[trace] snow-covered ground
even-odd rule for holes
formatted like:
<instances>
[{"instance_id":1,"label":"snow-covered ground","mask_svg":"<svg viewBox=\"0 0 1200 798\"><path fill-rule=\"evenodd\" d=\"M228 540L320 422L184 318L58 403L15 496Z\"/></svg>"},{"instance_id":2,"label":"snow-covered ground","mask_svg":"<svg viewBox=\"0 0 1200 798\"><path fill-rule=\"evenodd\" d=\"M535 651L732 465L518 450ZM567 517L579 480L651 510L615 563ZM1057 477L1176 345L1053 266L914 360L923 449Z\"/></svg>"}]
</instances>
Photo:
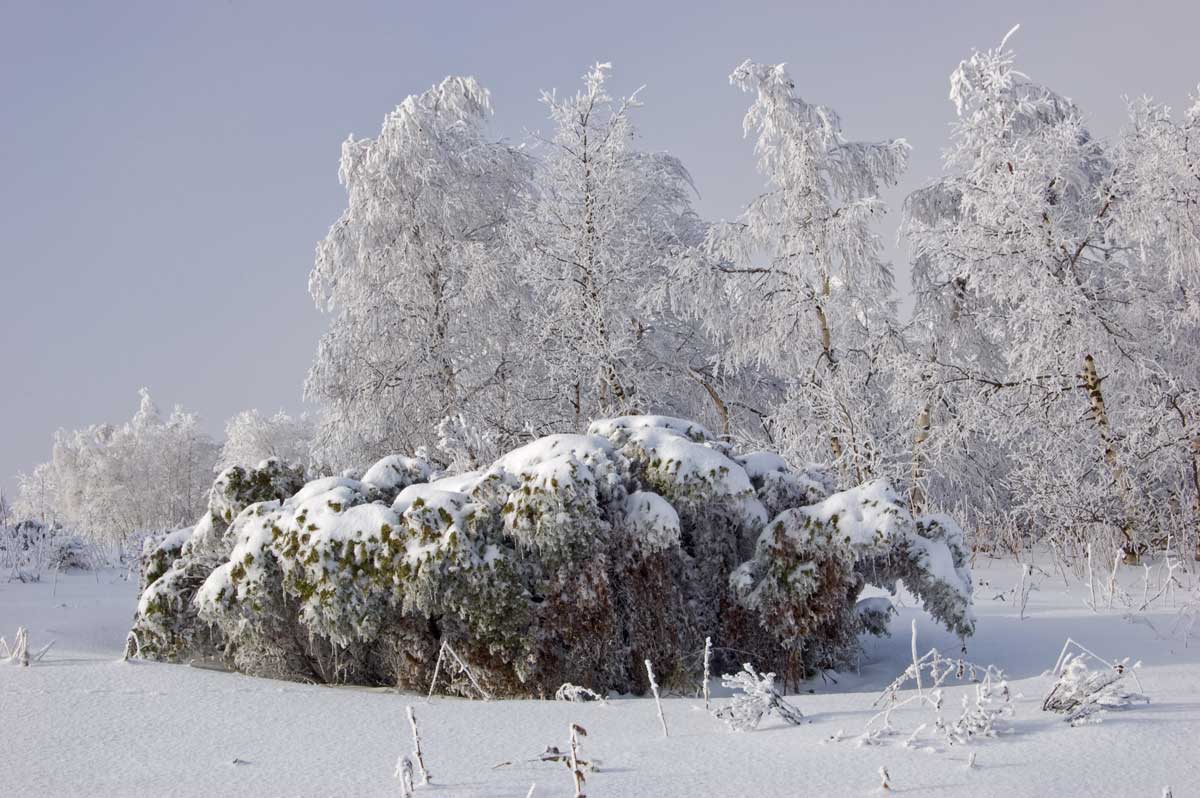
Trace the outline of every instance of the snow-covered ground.
<instances>
[{"instance_id":1,"label":"snow-covered ground","mask_svg":"<svg viewBox=\"0 0 1200 798\"><path fill-rule=\"evenodd\" d=\"M28 668L0 664L0 794L49 796L98 795L397 796L401 791L392 774L398 756L411 750L405 705L415 707L434 784L418 788L418 795L524 797L536 781L535 796L571 796L574 789L566 767L533 761L549 744L565 748L570 721L587 728L582 754L601 763L586 785L590 797L849 796L859 795L1160 797L1168 784L1176 798L1200 794L1200 634L1185 647L1178 625L1183 595L1132 615L1121 603L1094 613L1083 604L1090 591L1072 578L1069 588L1061 575L1038 574L1023 620L1011 601L1021 568L1011 561L979 561L975 564L978 632L969 643L968 659L1003 667L1018 698L1006 734L961 746L903 746L904 734L865 748L855 743L881 690L910 662L910 620L916 618L921 651L935 645L948 655L958 655L956 641L914 609L902 609L889 639L867 641L862 670L816 681L792 699L810 722L792 727L770 717L754 732L732 733L693 697L663 698L670 738L663 738L652 699L615 699L604 705L527 701L478 702L402 695L382 690L306 686L184 666L118 660L135 603L136 586L113 571L69 574L40 583L0 582L0 633L11 639L18 625L29 626L31 647L57 641L43 660ZM1137 674L1151 704L1105 715L1102 723L1073 728L1040 707L1065 638L1071 637L1108 659L1128 656L1143 663ZM895 725L906 732L933 718L928 711L899 710ZM1123 581L1140 604L1142 569L1123 568ZM947 715L956 714L963 688L947 690ZM879 767L888 768L891 790L880 790ZM829 741L840 730L851 740ZM728 701L718 688L714 704Z\"/></svg>"}]
</instances>

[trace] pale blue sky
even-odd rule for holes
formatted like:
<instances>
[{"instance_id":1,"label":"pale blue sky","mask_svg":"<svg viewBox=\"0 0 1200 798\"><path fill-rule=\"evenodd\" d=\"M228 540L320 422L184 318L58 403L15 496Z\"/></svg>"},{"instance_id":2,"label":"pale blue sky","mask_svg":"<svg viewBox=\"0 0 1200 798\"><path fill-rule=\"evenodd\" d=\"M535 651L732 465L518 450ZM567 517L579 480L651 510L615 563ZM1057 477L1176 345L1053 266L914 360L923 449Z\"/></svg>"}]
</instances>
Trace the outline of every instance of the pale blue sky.
<instances>
[{"instance_id":1,"label":"pale blue sky","mask_svg":"<svg viewBox=\"0 0 1200 798\"><path fill-rule=\"evenodd\" d=\"M1081 103L1099 135L1111 135L1123 119L1122 95L1148 93L1182 108L1200 77L1200 2L805 3L592 2L466 4L453 2L71 2L0 0L0 486L12 490L12 475L46 458L54 429L132 416L139 386L147 385L164 410L177 401L202 414L214 434L240 408L297 409L305 372L324 322L307 296L306 281L315 243L344 206L336 175L340 143L348 134L373 135L390 107L450 73L472 73L493 91L496 134L519 140L525 129L545 127L539 88L574 89L584 68L596 59L614 62L614 90L624 94L644 84L643 145L679 155L696 178L703 214L731 218L760 185L739 125L746 101L726 80L740 60L787 61L803 97L836 106L853 138L907 137L914 148L910 177L891 201L937 173L952 109L946 98L948 73L973 49L992 46L1018 21L1023 27L1013 41L1023 71Z\"/></svg>"}]
</instances>

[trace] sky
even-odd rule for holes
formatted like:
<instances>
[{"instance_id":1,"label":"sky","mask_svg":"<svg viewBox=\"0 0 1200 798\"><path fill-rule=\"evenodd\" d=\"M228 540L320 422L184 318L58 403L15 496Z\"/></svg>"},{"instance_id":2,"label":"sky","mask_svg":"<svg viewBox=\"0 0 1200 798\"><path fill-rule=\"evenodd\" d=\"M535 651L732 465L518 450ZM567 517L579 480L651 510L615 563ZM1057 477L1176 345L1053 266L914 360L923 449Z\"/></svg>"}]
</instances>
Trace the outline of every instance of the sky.
<instances>
[{"instance_id":1,"label":"sky","mask_svg":"<svg viewBox=\"0 0 1200 798\"><path fill-rule=\"evenodd\" d=\"M516 142L548 125L539 90L574 91L589 63L611 61L615 95L645 86L638 118L642 147L679 155L696 180L698 210L709 219L732 218L762 186L740 124L748 99L728 84L728 74L744 59L787 63L801 97L837 108L851 139L906 138L913 147L909 175L885 197L895 208L906 193L937 176L954 109L947 99L949 73L974 50L995 46L1015 23L1022 28L1010 41L1023 72L1078 102L1099 137L1114 136L1125 117L1123 97L1149 94L1183 111L1200 78L1200 2L1047 2L674 2L245 2L0 0L0 489L12 492L16 474L48 458L54 430L129 419L137 409L139 388L146 385L164 411L177 403L200 414L215 437L239 409L299 411L305 374L325 324L306 291L315 245L346 204L336 177L340 146L346 135L373 136L392 107L450 74L472 74L492 91L495 136ZM891 245L901 291L907 288L903 249ZM894 243L896 212L879 231Z\"/></svg>"}]
</instances>

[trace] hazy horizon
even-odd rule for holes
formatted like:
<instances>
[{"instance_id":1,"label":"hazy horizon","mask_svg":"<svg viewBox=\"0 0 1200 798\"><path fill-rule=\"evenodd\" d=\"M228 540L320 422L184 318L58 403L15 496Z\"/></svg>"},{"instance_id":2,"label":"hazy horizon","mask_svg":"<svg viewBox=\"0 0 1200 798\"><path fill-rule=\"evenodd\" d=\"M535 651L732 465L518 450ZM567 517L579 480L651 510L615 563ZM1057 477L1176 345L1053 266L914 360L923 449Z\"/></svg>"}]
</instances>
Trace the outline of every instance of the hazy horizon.
<instances>
[{"instance_id":1,"label":"hazy horizon","mask_svg":"<svg viewBox=\"0 0 1200 798\"><path fill-rule=\"evenodd\" d=\"M347 135L374 136L388 110L451 73L472 74L492 91L495 136L520 141L528 129L547 128L539 90L574 91L590 62L613 62L613 91L625 95L645 84L638 116L643 148L674 152L691 171L699 192L697 210L707 218L731 218L762 187L740 121L749 99L728 84L727 75L743 58L787 63L802 97L837 108L850 138L906 138L913 147L911 169L900 187L886 196L894 210L882 231L892 244L899 198L937 174L954 109L947 99L949 73L972 50L993 46L1017 22L1022 28L1011 41L1021 70L1078 102L1099 137L1113 136L1125 117L1122 95L1150 94L1182 111L1200 76L1193 37L1200 26L1200 3L1101 3L1080 11L1046 3L1010 3L981 10L961 3L729 6L617 4L602 10L527 3L516 9L369 3L94 4L4 3L0 12L0 100L8 123L0 127L0 233L8 249L0 277L5 388L0 394L0 489L14 490L14 475L48 458L54 430L131 418L144 384L164 411L177 403L201 414L218 439L225 420L243 408L300 410L303 379L325 323L306 293L314 246L345 205L336 172L340 145ZM899 286L906 290L904 254L892 246Z\"/></svg>"}]
</instances>

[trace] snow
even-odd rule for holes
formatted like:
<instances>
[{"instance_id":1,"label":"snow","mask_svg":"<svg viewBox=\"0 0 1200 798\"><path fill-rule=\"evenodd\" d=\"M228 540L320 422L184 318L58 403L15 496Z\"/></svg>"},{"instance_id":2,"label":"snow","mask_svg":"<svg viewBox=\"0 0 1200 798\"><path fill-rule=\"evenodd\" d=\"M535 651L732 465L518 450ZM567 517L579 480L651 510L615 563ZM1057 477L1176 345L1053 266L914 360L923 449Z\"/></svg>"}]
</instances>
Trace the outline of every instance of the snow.
<instances>
[{"instance_id":1,"label":"snow","mask_svg":"<svg viewBox=\"0 0 1200 798\"><path fill-rule=\"evenodd\" d=\"M600 761L599 772L588 774L588 796L678 798L712 796L878 795L878 767L887 767L894 794L1015 798L1042 796L1157 796L1170 784L1176 796L1189 796L1200 784L1195 742L1200 736L1200 645L1187 646L1169 634L1179 610L1169 601L1145 613L1087 610L1087 586L1071 575L1069 588L1046 560L1022 622L1009 597L1021 571L1016 562L980 560L975 563L979 627L966 652L971 661L1002 666L1016 698L1012 731L997 738L928 754L896 743L861 748L851 742L827 742L841 729L849 737L862 731L879 691L911 662L909 624L915 618L922 652L932 646L957 656L958 642L902 597L891 639L866 640L863 668L806 684L788 699L809 721L796 727L770 716L754 732L732 733L694 697L663 697L671 737L663 739L652 699L614 698L605 704L540 701L469 702L364 689L323 687L266 680L194 667L119 660L136 596L136 580L115 571L61 574L56 583L0 582L0 633L10 638L18 625L29 627L31 649L57 640L44 661L27 668L0 665L0 773L5 794L71 796L120 795L210 796L215 794L396 796L392 772L397 756L412 749L404 706L413 704L420 719L423 752L435 784L421 791L452 798L522 798L537 781L536 795L570 795L570 773L560 765L530 761L549 745L565 748L568 722L586 727L582 756ZM1112 661L1129 655L1144 662L1137 675L1152 703L1107 715L1102 723L1073 728L1039 706L1054 681L1051 671L1067 636ZM1141 595L1142 569L1121 568L1129 592ZM957 707L969 687L946 689L946 706ZM714 677L714 708L730 701ZM910 729L918 719L899 710L894 721Z\"/></svg>"},{"instance_id":2,"label":"snow","mask_svg":"<svg viewBox=\"0 0 1200 798\"><path fill-rule=\"evenodd\" d=\"M664 483L681 494L704 484L706 491L731 499L747 526L760 526L767 522L767 512L756 496L749 476L744 468L721 451L718 445L711 445L711 435L699 425L676 418L661 416L626 416L593 422L589 429L591 433L607 437L630 459L644 462L655 481Z\"/></svg>"},{"instance_id":3,"label":"snow","mask_svg":"<svg viewBox=\"0 0 1200 798\"><path fill-rule=\"evenodd\" d=\"M653 461L658 460L657 468L671 474L677 482L685 482L692 478L711 478L725 495L742 495L754 492L749 478L743 468L719 451L693 441L676 433L658 428L647 428L633 433L629 438L630 444L643 450Z\"/></svg>"},{"instance_id":4,"label":"snow","mask_svg":"<svg viewBox=\"0 0 1200 798\"><path fill-rule=\"evenodd\" d=\"M400 514L416 533L406 541L405 561L414 565L441 549L449 549L454 535L461 535L465 520L475 511L475 507L464 494L437 488L428 484L416 484L406 488L397 496L391 511ZM440 533L434 538L428 540L423 530L435 530Z\"/></svg>"},{"instance_id":5,"label":"snow","mask_svg":"<svg viewBox=\"0 0 1200 798\"><path fill-rule=\"evenodd\" d=\"M470 471L459 474L443 477L428 483L434 487L447 491L467 494L473 491L474 489L484 477L484 473L480 471Z\"/></svg>"},{"instance_id":6,"label":"snow","mask_svg":"<svg viewBox=\"0 0 1200 798\"><path fill-rule=\"evenodd\" d=\"M365 538L377 538L381 529L385 526L396 527L399 522L399 516L389 508L383 505L372 503L349 507L340 512L329 513L324 517L309 515L309 524L316 524L319 528L313 532L309 545L315 548L332 541L355 541Z\"/></svg>"},{"instance_id":7,"label":"snow","mask_svg":"<svg viewBox=\"0 0 1200 798\"><path fill-rule=\"evenodd\" d=\"M467 501L467 496L460 492L447 489L440 484L419 483L407 487L400 492L393 503L392 508L395 512L403 514L409 511L419 499L419 506L449 507L461 505Z\"/></svg>"},{"instance_id":8,"label":"snow","mask_svg":"<svg viewBox=\"0 0 1200 798\"><path fill-rule=\"evenodd\" d=\"M196 526L182 528L169 533L166 536L159 544L158 548L179 548L191 538Z\"/></svg>"},{"instance_id":9,"label":"snow","mask_svg":"<svg viewBox=\"0 0 1200 798\"><path fill-rule=\"evenodd\" d=\"M737 458L738 461L751 479L756 479L764 477L771 473L784 472L788 471L788 466L782 457L775 452L758 451L749 453Z\"/></svg>"},{"instance_id":10,"label":"snow","mask_svg":"<svg viewBox=\"0 0 1200 798\"><path fill-rule=\"evenodd\" d=\"M655 493L646 491L637 491L630 494L625 500L625 513L626 521L634 531L638 541L644 541L652 550L663 550L678 543L680 538L680 522L678 514L672 505L661 496Z\"/></svg>"},{"instance_id":11,"label":"snow","mask_svg":"<svg viewBox=\"0 0 1200 798\"><path fill-rule=\"evenodd\" d=\"M911 519L906 512L899 507L900 501L886 480L873 480L857 487L837 493L813 506L797 508L796 513L805 515L823 524L833 523L845 543L856 550L872 548L882 541L890 540L903 533L906 518L911 524ZM951 562L950 574L952 579L957 579Z\"/></svg>"},{"instance_id":12,"label":"snow","mask_svg":"<svg viewBox=\"0 0 1200 798\"><path fill-rule=\"evenodd\" d=\"M551 480L557 480L559 485L566 487L578 480L593 482L608 475L614 466L612 459L613 447L605 438L594 435L557 434L543 437L505 454L492 465L486 474L498 476L509 485L527 476L535 484L549 486Z\"/></svg>"},{"instance_id":13,"label":"snow","mask_svg":"<svg viewBox=\"0 0 1200 798\"><path fill-rule=\"evenodd\" d=\"M598 420L591 423L588 430L590 434L602 436L622 445L630 438L645 430L666 430L698 442L715 440L713 436L701 425L685 419L658 415L631 415L614 418Z\"/></svg>"},{"instance_id":14,"label":"snow","mask_svg":"<svg viewBox=\"0 0 1200 798\"><path fill-rule=\"evenodd\" d=\"M421 459L399 455L390 455L379 460L366 471L361 481L389 495L416 482L426 482L432 473L429 463Z\"/></svg>"},{"instance_id":15,"label":"snow","mask_svg":"<svg viewBox=\"0 0 1200 798\"><path fill-rule=\"evenodd\" d=\"M356 493L365 495L366 491L365 487L361 481L345 477L326 477L309 482L289 500L289 504L298 505L312 498L335 490L342 489L351 493Z\"/></svg>"}]
</instances>

